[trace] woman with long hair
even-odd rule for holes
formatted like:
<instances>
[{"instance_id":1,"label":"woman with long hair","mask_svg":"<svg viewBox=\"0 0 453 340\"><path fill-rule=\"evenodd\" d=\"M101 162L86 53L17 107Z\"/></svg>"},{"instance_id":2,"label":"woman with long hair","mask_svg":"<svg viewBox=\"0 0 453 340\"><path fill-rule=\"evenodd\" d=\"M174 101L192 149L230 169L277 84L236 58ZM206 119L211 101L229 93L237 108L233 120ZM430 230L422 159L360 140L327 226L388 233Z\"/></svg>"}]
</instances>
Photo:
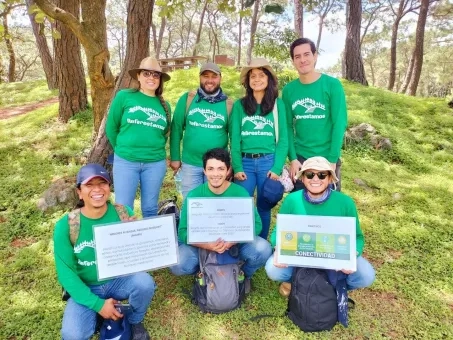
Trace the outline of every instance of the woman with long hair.
<instances>
[{"instance_id":1,"label":"woman with long hair","mask_svg":"<svg viewBox=\"0 0 453 340\"><path fill-rule=\"evenodd\" d=\"M267 177L277 181L287 158L288 144L285 107L283 101L278 98L277 78L274 71L266 59L262 58L251 59L250 65L241 69L240 80L246 90L245 96L234 103L230 131L232 157L235 182L245 188L252 197L257 188L257 208L262 221L262 231L260 237L267 239L271 216L271 211L268 207L260 206L263 185Z\"/></svg>"},{"instance_id":2,"label":"woman with long hair","mask_svg":"<svg viewBox=\"0 0 453 340\"><path fill-rule=\"evenodd\" d=\"M163 72L157 60L150 57L141 60L139 68L129 70L130 76L139 82L139 88L121 90L116 95L110 107L106 125L106 134L114 150L113 179L116 203L122 204L133 208L137 188L140 183L142 217L148 217L157 215L157 207L159 194L166 171L166 151L165 147L170 128L171 112L170 105L163 98L163 83L169 80L170 76Z\"/></svg>"}]
</instances>

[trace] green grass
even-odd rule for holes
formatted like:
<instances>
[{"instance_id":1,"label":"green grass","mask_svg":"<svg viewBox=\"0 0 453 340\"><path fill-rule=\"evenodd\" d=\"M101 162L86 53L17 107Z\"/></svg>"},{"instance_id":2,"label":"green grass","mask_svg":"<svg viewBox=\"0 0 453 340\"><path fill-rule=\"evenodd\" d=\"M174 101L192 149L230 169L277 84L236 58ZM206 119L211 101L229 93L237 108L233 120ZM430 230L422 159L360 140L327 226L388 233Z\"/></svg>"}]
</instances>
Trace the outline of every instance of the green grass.
<instances>
[{"instance_id":1,"label":"green grass","mask_svg":"<svg viewBox=\"0 0 453 340\"><path fill-rule=\"evenodd\" d=\"M356 200L366 240L365 255L377 269L377 279L371 288L351 293L358 306L350 312L350 328L336 326L330 333L304 334L285 317L267 318L255 323L248 320L253 316L264 313L283 315L287 302L277 294L278 284L270 281L261 268L253 279L253 290L241 309L222 315L204 315L182 294L182 289L191 287L191 277L176 278L166 268L152 273L159 287L144 321L155 339L441 339L453 339L453 225L451 202L453 195L453 111L448 109L442 100L407 97L382 90L344 83L348 99L350 125L365 122L372 124L380 134L391 139L394 148L389 151L378 151L364 143L348 144L343 152L343 190ZM75 175L83 159L83 153L90 145L92 121L90 111L82 112L65 125L57 121L57 104L0 122L0 260L0 339L58 339L64 305L54 270L52 235L54 224L65 212L62 208L43 215L36 208L36 202L52 181L61 177ZM174 72L163 94L174 108L177 99L186 90L198 86L197 70ZM235 99L243 93L238 83L238 73L232 69L224 68L222 88ZM171 197L175 192L169 170L161 194L162 199ZM372 189L366 190L353 182L359 178ZM5 85L0 85L0 93L6 93Z\"/></svg>"},{"instance_id":2,"label":"green grass","mask_svg":"<svg viewBox=\"0 0 453 340\"><path fill-rule=\"evenodd\" d=\"M38 81L24 82L6 83L0 85L0 108L12 107L44 100L58 96L58 91L56 90L51 91L47 88L47 84L45 80L36 80Z\"/></svg>"}]
</instances>

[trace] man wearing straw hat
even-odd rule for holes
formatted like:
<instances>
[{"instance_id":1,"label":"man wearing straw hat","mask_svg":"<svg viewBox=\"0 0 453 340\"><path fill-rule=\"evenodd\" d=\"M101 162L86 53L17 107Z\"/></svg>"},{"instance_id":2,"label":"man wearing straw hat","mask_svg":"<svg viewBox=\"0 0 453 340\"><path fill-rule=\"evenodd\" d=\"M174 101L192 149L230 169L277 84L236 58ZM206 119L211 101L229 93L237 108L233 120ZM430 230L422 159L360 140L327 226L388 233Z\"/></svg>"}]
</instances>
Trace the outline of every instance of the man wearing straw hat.
<instances>
[{"instance_id":1,"label":"man wearing straw hat","mask_svg":"<svg viewBox=\"0 0 453 340\"><path fill-rule=\"evenodd\" d=\"M201 66L199 74L200 86L196 91L190 91L182 95L178 101L174 112L171 129L170 143L171 167L176 173L180 168L182 180L182 194L184 199L188 192L201 184L206 183L206 178L203 172L202 156L209 150L215 148L227 148L228 142L228 118L232 103L223 92L220 86L222 77L220 68L212 62L208 62ZM182 156L181 153L181 139L182 141Z\"/></svg>"},{"instance_id":2,"label":"man wearing straw hat","mask_svg":"<svg viewBox=\"0 0 453 340\"><path fill-rule=\"evenodd\" d=\"M323 156L329 161L337 176L341 181L340 172L341 161L340 157L343 138L347 125L347 114L344 90L339 80L314 70L318 56L315 45L312 41L306 38L298 38L290 45L290 53L293 64L299 74L299 78L287 84L282 91L282 98L285 103L286 107L288 129L289 149L288 155L291 162L291 175L293 180L306 159L315 156ZM296 181L296 190L303 188L302 182ZM340 180L337 184L337 190L342 189Z\"/></svg>"}]
</instances>

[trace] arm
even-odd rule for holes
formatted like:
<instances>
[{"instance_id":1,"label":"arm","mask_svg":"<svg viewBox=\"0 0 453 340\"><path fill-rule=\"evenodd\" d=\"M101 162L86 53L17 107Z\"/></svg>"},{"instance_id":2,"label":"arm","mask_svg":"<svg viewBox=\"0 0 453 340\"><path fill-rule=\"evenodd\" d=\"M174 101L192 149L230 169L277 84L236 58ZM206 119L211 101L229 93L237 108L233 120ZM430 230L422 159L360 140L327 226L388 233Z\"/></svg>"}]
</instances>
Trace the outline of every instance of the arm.
<instances>
[{"instance_id":1,"label":"arm","mask_svg":"<svg viewBox=\"0 0 453 340\"><path fill-rule=\"evenodd\" d=\"M110 106L105 129L106 135L112 147L114 151L115 149L117 137L119 133L121 125L121 120L123 112L123 100L124 92L119 91L114 98Z\"/></svg>"},{"instance_id":2,"label":"arm","mask_svg":"<svg viewBox=\"0 0 453 340\"><path fill-rule=\"evenodd\" d=\"M288 131L286 117L286 112L284 103L279 99L277 99L278 117L279 140L276 146L274 164L271 170L274 174L280 175L286 159L288 152Z\"/></svg>"},{"instance_id":3,"label":"arm","mask_svg":"<svg viewBox=\"0 0 453 340\"><path fill-rule=\"evenodd\" d=\"M255 231L255 235L259 235L262 229L262 222L257 209L255 205L254 208L254 215Z\"/></svg>"},{"instance_id":4,"label":"arm","mask_svg":"<svg viewBox=\"0 0 453 340\"><path fill-rule=\"evenodd\" d=\"M242 160L241 147L241 119L242 105L239 99L234 103L231 115L230 130L230 140L232 163L233 169L235 173L243 172Z\"/></svg>"},{"instance_id":5,"label":"arm","mask_svg":"<svg viewBox=\"0 0 453 340\"><path fill-rule=\"evenodd\" d=\"M93 294L88 286L81 280L76 271L76 258L74 255L74 250L69 238L69 227L67 218L58 221L54 231L54 255L58 280L63 287L71 296L76 302L89 308L99 313L104 304L104 300Z\"/></svg>"},{"instance_id":6,"label":"arm","mask_svg":"<svg viewBox=\"0 0 453 340\"><path fill-rule=\"evenodd\" d=\"M168 111L170 119L170 120L167 124L165 129L164 129L163 133L165 137L166 143L168 139L168 138L167 134L169 130L170 130L170 134L171 132L170 127L171 129L171 119L172 115L171 106L169 103L170 102L165 101L167 108L169 112Z\"/></svg>"},{"instance_id":7,"label":"arm","mask_svg":"<svg viewBox=\"0 0 453 340\"><path fill-rule=\"evenodd\" d=\"M173 114L171 126L170 141L170 159L173 161L181 161L181 156L180 144L183 136L183 132L185 127L186 105L188 93L185 93L178 101Z\"/></svg>"},{"instance_id":8,"label":"arm","mask_svg":"<svg viewBox=\"0 0 453 340\"><path fill-rule=\"evenodd\" d=\"M189 197L189 195L187 195L183 202L180 215L180 219L178 229L178 237L179 241L184 243L187 244L187 197Z\"/></svg>"},{"instance_id":9,"label":"arm","mask_svg":"<svg viewBox=\"0 0 453 340\"><path fill-rule=\"evenodd\" d=\"M330 107L331 113L332 127L331 146L328 158L329 162L336 163L339 159L344 136L345 131L347 126L347 112L345 95L344 90L339 80L335 80L331 87Z\"/></svg>"},{"instance_id":10,"label":"arm","mask_svg":"<svg viewBox=\"0 0 453 340\"><path fill-rule=\"evenodd\" d=\"M356 218L356 246L357 256L361 256L363 252L364 246L364 236L360 226L360 223L358 214L355 203L352 199L348 199L350 200L347 207L347 216L354 217Z\"/></svg>"},{"instance_id":11,"label":"arm","mask_svg":"<svg viewBox=\"0 0 453 340\"><path fill-rule=\"evenodd\" d=\"M287 196L282 203L282 204L278 213L279 214L291 214L292 212L290 198L290 196ZM276 245L276 239L277 225L275 225L269 240L272 247L275 247Z\"/></svg>"},{"instance_id":12,"label":"arm","mask_svg":"<svg viewBox=\"0 0 453 340\"><path fill-rule=\"evenodd\" d=\"M284 87L282 95L282 99L285 105L286 118L287 128L288 150L288 157L290 161L297 159L294 142L294 131L292 111L291 105L290 101L288 97L288 93L287 87Z\"/></svg>"}]
</instances>

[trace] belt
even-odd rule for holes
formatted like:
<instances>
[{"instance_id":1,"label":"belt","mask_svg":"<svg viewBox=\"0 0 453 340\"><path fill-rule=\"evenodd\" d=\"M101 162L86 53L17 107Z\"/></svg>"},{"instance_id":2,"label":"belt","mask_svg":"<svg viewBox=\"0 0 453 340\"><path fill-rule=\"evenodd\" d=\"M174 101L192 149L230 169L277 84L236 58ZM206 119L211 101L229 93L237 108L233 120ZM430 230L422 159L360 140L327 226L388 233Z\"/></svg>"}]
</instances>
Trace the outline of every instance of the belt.
<instances>
[{"instance_id":1,"label":"belt","mask_svg":"<svg viewBox=\"0 0 453 340\"><path fill-rule=\"evenodd\" d=\"M269 155L269 153L242 153L242 157L249 158L258 158Z\"/></svg>"}]
</instances>

